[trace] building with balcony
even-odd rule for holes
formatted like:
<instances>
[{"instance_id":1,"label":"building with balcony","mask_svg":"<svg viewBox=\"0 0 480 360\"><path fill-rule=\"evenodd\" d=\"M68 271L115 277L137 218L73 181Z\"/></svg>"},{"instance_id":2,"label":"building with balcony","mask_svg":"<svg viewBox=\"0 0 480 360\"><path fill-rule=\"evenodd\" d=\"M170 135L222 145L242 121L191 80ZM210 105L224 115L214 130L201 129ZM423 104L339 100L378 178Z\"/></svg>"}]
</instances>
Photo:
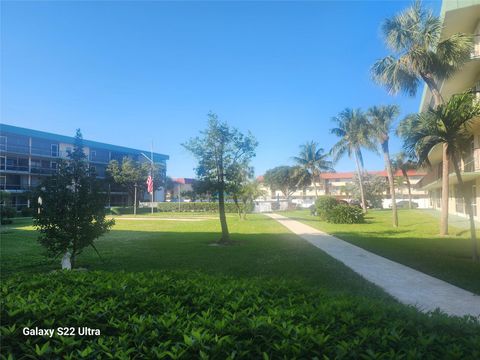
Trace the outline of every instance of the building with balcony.
<instances>
[{"instance_id":1,"label":"building with balcony","mask_svg":"<svg viewBox=\"0 0 480 360\"><path fill-rule=\"evenodd\" d=\"M12 206L19 208L31 206L26 193L39 185L44 177L56 173L58 161L67 158L68 154L73 148L74 138L66 136L3 124L0 124L0 189L11 193ZM125 156L140 162L148 162L141 150L87 140L83 140L84 150L90 165L95 171L99 178L106 178L106 168L110 160L122 161ZM127 193L121 188L112 183L108 188L110 206L121 206L126 205L128 198ZM168 155L153 153L154 162L166 170L166 162L169 158ZM164 199L163 188L155 192L155 199ZM145 151L146 156L150 156L150 152Z\"/></svg>"},{"instance_id":2,"label":"building with balcony","mask_svg":"<svg viewBox=\"0 0 480 360\"><path fill-rule=\"evenodd\" d=\"M357 176L357 172L335 172L333 173L321 173L320 178L316 183L318 196L327 195L333 196L340 200L352 201L348 188L354 183ZM429 201L428 192L417 187L418 182L427 174L423 171L409 170L407 173L411 186L412 200L421 208L428 207ZM292 202L307 207L314 203L316 197L314 185L312 184L303 189L299 189L290 196ZM399 170L393 175L396 179L395 193L397 202L405 200L408 200L408 190L406 182L401 171ZM391 204L391 198L388 186L388 176L385 170L379 171L368 171L367 175L379 176L385 179L387 190L384 194L383 207L388 208ZM262 187L267 191L269 199L283 199L284 196L280 190L273 191L266 186ZM259 176L258 181L263 182L263 177Z\"/></svg>"},{"instance_id":3,"label":"building with balcony","mask_svg":"<svg viewBox=\"0 0 480 360\"><path fill-rule=\"evenodd\" d=\"M441 84L440 91L444 100L448 100L452 95L472 90L480 101L480 0L456 0L454 1L443 1L441 12L443 23L442 38L446 38L456 33L462 32L473 35L474 45L470 60L465 64L463 68L452 77ZM478 190L480 186L480 119L476 119L471 128L471 135L468 154L459 163L464 181L471 191L472 195L472 204L475 217L479 217L477 209L480 204L480 194ZM437 146L429 153L429 160L432 166L418 185L429 193L429 206L439 210L441 205L442 171L442 146ZM449 213L465 216L465 205L460 193L452 164L450 164L449 185ZM424 111L433 105L432 94L425 85L420 111Z\"/></svg>"}]
</instances>

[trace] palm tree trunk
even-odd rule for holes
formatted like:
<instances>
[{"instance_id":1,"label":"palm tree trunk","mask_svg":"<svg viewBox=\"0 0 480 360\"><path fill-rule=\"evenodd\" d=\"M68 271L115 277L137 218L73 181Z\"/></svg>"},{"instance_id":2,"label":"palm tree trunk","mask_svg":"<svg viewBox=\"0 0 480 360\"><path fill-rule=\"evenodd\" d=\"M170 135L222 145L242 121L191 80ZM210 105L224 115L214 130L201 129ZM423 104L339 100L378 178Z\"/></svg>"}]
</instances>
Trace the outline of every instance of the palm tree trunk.
<instances>
[{"instance_id":1,"label":"palm tree trunk","mask_svg":"<svg viewBox=\"0 0 480 360\"><path fill-rule=\"evenodd\" d=\"M312 180L315 192L315 197L318 198L318 193L316 183L315 176L315 172L313 168L312 170Z\"/></svg>"},{"instance_id":2,"label":"palm tree trunk","mask_svg":"<svg viewBox=\"0 0 480 360\"><path fill-rule=\"evenodd\" d=\"M452 157L454 167L460 190L464 199L465 204L465 208L469 217L471 238L472 246L472 259L475 261L479 261L479 256L477 246L476 232L471 200L470 193L465 188L463 181L458 164L454 155Z\"/></svg>"},{"instance_id":3,"label":"palm tree trunk","mask_svg":"<svg viewBox=\"0 0 480 360\"><path fill-rule=\"evenodd\" d=\"M367 208L366 206L364 190L363 183L363 179L362 172L359 161L357 153L355 151L355 158L357 170L357 174L359 178L359 184L361 199L361 203L364 214L365 213L367 212Z\"/></svg>"},{"instance_id":4,"label":"palm tree trunk","mask_svg":"<svg viewBox=\"0 0 480 360\"><path fill-rule=\"evenodd\" d=\"M411 184L408 175L407 171L404 169L402 169L402 173L406 180L407 184L408 193L409 199L409 209L412 209L412 199L411 188Z\"/></svg>"},{"instance_id":5,"label":"palm tree trunk","mask_svg":"<svg viewBox=\"0 0 480 360\"><path fill-rule=\"evenodd\" d=\"M442 176L442 205L441 210L440 231L440 235L448 235L448 224L449 190L449 160L447 152L448 146L447 144L443 144L443 153Z\"/></svg>"},{"instance_id":6,"label":"palm tree trunk","mask_svg":"<svg viewBox=\"0 0 480 360\"><path fill-rule=\"evenodd\" d=\"M383 152L385 165L387 172L390 190L392 203L392 208L393 226L398 228L398 216L396 200L395 193L395 189L393 176L391 163L389 153L388 140L384 140L381 145Z\"/></svg>"}]
</instances>

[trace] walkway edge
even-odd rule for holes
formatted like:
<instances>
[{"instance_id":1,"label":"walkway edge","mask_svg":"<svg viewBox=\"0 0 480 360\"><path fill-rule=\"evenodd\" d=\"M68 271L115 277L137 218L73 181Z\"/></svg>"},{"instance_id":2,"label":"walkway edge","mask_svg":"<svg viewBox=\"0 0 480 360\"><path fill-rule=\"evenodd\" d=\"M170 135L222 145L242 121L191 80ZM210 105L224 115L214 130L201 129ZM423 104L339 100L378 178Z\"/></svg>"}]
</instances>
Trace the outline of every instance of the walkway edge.
<instances>
[{"instance_id":1,"label":"walkway edge","mask_svg":"<svg viewBox=\"0 0 480 360\"><path fill-rule=\"evenodd\" d=\"M266 215L277 221L291 231L344 264L363 277L381 288L404 304L414 306L424 312L429 312L437 309L449 315L462 316L472 316L480 318L480 296L406 266L367 251L361 248L295 220L281 215L272 213Z\"/></svg>"}]
</instances>

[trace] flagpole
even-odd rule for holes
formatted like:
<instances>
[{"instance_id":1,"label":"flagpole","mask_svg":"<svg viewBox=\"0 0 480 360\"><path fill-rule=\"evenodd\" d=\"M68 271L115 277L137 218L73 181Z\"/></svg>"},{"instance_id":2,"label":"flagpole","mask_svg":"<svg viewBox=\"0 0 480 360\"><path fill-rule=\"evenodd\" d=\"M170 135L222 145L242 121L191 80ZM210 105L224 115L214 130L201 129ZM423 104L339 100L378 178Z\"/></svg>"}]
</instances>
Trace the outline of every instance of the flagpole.
<instances>
[{"instance_id":1,"label":"flagpole","mask_svg":"<svg viewBox=\"0 0 480 360\"><path fill-rule=\"evenodd\" d=\"M155 192L154 185L154 168L153 149L153 140L152 138L151 149L151 175L153 187L152 186L151 201L151 212L153 215L154 211L154 190Z\"/></svg>"}]
</instances>

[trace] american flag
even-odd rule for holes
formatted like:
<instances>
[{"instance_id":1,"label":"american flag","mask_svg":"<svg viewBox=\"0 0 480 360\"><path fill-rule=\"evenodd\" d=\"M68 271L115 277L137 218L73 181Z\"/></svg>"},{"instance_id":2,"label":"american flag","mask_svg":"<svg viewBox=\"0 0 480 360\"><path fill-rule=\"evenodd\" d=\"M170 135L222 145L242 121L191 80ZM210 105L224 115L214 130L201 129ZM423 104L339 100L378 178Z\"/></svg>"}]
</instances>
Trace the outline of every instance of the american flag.
<instances>
[{"instance_id":1,"label":"american flag","mask_svg":"<svg viewBox=\"0 0 480 360\"><path fill-rule=\"evenodd\" d=\"M153 180L151 175L149 175L147 179L147 183L146 181L147 186L147 190L149 193L153 193Z\"/></svg>"}]
</instances>

